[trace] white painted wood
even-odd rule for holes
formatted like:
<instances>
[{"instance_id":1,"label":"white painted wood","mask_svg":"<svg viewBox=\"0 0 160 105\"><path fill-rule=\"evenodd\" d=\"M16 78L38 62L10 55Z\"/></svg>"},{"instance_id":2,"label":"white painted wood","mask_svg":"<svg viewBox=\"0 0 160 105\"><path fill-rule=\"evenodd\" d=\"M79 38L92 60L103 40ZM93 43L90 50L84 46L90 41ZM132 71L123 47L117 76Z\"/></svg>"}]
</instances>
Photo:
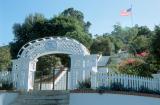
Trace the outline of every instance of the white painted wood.
<instances>
[{"instance_id":1,"label":"white painted wood","mask_svg":"<svg viewBox=\"0 0 160 105\"><path fill-rule=\"evenodd\" d=\"M37 59L42 56L50 54L67 54L70 56L71 60L71 64L69 82L69 87L70 89L74 89L77 88L78 82L78 80L84 80L88 78L90 78L90 72L93 71L97 72L97 56L99 56L95 54L91 56L87 48L83 45L77 41L73 39L69 39L65 37L59 38L61 37L52 38L54 37L46 37L48 38L43 38L32 41L24 45L20 50L17 56L18 58L14 60L12 60L13 64L13 72L12 74L14 87L18 89L16 90L24 90L29 91L27 90L33 89L33 84L34 78L32 74L36 71L36 64L38 60Z\"/></svg>"},{"instance_id":2,"label":"white painted wood","mask_svg":"<svg viewBox=\"0 0 160 105\"><path fill-rule=\"evenodd\" d=\"M159 85L160 81L159 80L160 76L159 76L154 77L153 75L153 78L137 76L133 75L121 74L110 73L98 72L91 75L92 81L91 79L92 86L94 89L99 87L102 86L111 87L111 84L115 83L119 83L124 86L122 87L128 88L135 89L133 90L138 90L143 87L148 89L156 91L158 90L160 91Z\"/></svg>"}]
</instances>

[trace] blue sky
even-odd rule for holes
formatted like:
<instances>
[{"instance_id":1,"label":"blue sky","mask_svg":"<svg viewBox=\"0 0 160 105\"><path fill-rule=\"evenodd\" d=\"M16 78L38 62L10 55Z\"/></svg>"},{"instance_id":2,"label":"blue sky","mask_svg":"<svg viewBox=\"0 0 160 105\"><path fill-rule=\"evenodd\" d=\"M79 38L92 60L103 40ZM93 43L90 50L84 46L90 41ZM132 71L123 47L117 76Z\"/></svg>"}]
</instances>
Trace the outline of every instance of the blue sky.
<instances>
[{"instance_id":1,"label":"blue sky","mask_svg":"<svg viewBox=\"0 0 160 105\"><path fill-rule=\"evenodd\" d=\"M160 24L160 16L159 12L160 8L160 0L0 0L0 44L4 44L3 43L7 44L11 41L12 41L14 36L12 32L13 32L12 28L14 23L21 23L24 21L25 17L29 15L29 14L40 13L44 14L45 18L50 18L56 15L57 15L65 9L71 7L72 7L83 12L85 17L85 21L90 21L92 24L90 31L93 34L102 34L107 32L111 32L114 24L119 23L123 26L131 26L131 24L130 17L124 17L120 16L120 10L130 8L130 1L132 1L133 7L133 16L134 24L145 25L146 25L152 29L153 29L154 25L156 25Z\"/></svg>"}]
</instances>

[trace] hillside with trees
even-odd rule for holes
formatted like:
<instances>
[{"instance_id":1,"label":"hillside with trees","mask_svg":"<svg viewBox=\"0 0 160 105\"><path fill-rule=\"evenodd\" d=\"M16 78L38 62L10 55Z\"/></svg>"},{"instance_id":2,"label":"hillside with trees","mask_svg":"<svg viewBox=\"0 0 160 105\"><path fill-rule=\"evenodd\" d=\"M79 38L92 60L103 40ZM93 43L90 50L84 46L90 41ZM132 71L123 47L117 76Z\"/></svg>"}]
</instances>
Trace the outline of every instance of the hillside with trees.
<instances>
[{"instance_id":1,"label":"hillside with trees","mask_svg":"<svg viewBox=\"0 0 160 105\"><path fill-rule=\"evenodd\" d=\"M97 35L97 36L93 41L93 43L91 47L91 52L94 53L99 53L107 56L111 56L111 59L116 57L117 56L117 52L121 50L121 51L125 51L130 55L126 58L127 57L122 57L121 61L117 63L112 62L112 59L110 65L116 69L116 71L123 73L138 75L145 76L151 76L151 74L155 73L160 69L159 56L159 41L158 43L159 37L159 26L155 26L155 28L152 32L147 26L140 26L136 25L133 27L132 28L128 27L122 27L118 24L117 23L114 27L113 31L110 33L105 34L101 35ZM117 60L119 59L118 57Z\"/></svg>"}]
</instances>

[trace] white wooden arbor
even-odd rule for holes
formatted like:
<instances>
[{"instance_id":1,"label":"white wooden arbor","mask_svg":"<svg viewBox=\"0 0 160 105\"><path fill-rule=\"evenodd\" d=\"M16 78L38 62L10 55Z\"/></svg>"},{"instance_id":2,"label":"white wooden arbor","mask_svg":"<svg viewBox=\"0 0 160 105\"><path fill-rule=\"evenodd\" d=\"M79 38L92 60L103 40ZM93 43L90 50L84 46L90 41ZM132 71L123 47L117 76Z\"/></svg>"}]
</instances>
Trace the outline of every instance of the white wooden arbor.
<instances>
[{"instance_id":1,"label":"white wooden arbor","mask_svg":"<svg viewBox=\"0 0 160 105\"><path fill-rule=\"evenodd\" d=\"M27 90L33 89L34 79L34 73L36 70L36 64L38 60L36 59L38 58L45 55L52 54L67 54L70 56L71 60L70 76L68 85L69 89L74 89L77 87L78 83L79 80L83 80L90 77L90 72L93 71L97 71L97 55L90 55L90 54L86 47L77 41L73 39L69 39L65 37L61 38L59 37L53 38L55 37L46 37L48 38L43 38L35 40L32 41L24 45L20 50L17 56L17 59L13 60L13 67L12 74L14 87L18 89L19 90L24 90L29 91Z\"/></svg>"}]
</instances>

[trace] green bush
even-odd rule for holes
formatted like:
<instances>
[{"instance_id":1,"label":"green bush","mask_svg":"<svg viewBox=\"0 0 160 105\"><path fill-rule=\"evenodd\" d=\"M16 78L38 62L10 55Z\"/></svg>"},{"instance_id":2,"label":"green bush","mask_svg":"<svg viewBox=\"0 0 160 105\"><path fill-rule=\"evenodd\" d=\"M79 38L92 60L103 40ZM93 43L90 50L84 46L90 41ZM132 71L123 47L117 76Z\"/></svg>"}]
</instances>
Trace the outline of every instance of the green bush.
<instances>
[{"instance_id":1,"label":"green bush","mask_svg":"<svg viewBox=\"0 0 160 105\"><path fill-rule=\"evenodd\" d=\"M96 89L98 92L98 93L102 94L103 93L107 90L111 90L110 89L109 87L101 86Z\"/></svg>"},{"instance_id":2,"label":"green bush","mask_svg":"<svg viewBox=\"0 0 160 105\"><path fill-rule=\"evenodd\" d=\"M116 91L121 91L125 90L124 86L120 83L112 83L110 89Z\"/></svg>"},{"instance_id":3,"label":"green bush","mask_svg":"<svg viewBox=\"0 0 160 105\"><path fill-rule=\"evenodd\" d=\"M158 90L151 90L147 88L146 88L143 86L141 86L138 92L144 93L155 94L159 94L160 96L160 91Z\"/></svg>"},{"instance_id":4,"label":"green bush","mask_svg":"<svg viewBox=\"0 0 160 105\"><path fill-rule=\"evenodd\" d=\"M85 81L79 81L78 84L79 85L78 89L91 89L91 83L90 79L86 79Z\"/></svg>"},{"instance_id":5,"label":"green bush","mask_svg":"<svg viewBox=\"0 0 160 105\"><path fill-rule=\"evenodd\" d=\"M12 90L13 88L13 84L11 83L2 83L2 87L1 85L0 90Z\"/></svg>"}]
</instances>

